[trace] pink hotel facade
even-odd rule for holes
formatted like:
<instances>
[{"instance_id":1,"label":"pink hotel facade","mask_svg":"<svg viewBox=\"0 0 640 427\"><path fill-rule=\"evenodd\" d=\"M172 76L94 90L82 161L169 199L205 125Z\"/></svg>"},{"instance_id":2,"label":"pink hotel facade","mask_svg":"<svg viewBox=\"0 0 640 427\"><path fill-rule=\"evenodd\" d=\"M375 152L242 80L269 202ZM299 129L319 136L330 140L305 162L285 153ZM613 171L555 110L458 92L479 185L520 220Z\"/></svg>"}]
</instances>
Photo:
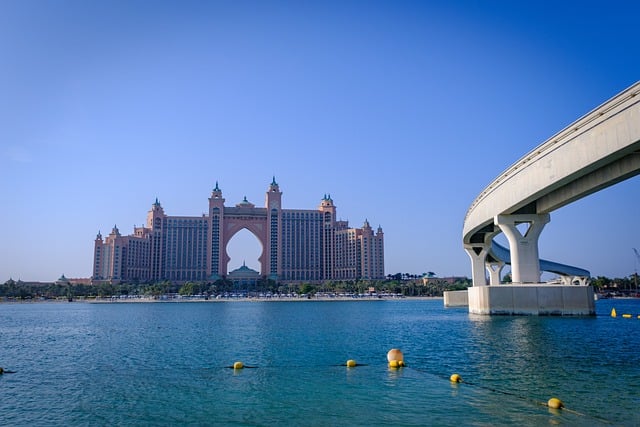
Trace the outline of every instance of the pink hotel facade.
<instances>
[{"instance_id":1,"label":"pink hotel facade","mask_svg":"<svg viewBox=\"0 0 640 427\"><path fill-rule=\"evenodd\" d=\"M176 282L189 281L214 281L227 276L228 262L227 245L236 233L246 228L261 242L262 252L259 258L261 276L281 282L319 282L330 280L384 279L384 235L380 227L374 232L366 220L361 228L349 228L348 222L336 220L336 208L330 196L323 197L318 208L314 210L282 209L282 193L274 178L266 193L265 208L256 207L245 199L234 207L225 206L225 200L217 183L209 198L208 214L197 217L166 215L157 198L148 213L145 227L135 227L132 235L122 236L116 226L105 239L99 232L95 240L94 252L93 281L119 282L172 280Z\"/></svg>"}]
</instances>

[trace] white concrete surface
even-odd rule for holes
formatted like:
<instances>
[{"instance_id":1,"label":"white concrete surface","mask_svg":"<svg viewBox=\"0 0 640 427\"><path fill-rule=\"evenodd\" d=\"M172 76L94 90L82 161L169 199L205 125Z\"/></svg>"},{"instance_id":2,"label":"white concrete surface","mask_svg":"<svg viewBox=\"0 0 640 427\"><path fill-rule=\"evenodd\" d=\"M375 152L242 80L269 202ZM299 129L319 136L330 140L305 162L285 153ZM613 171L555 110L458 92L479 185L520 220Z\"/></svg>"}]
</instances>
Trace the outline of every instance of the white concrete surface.
<instances>
[{"instance_id":1,"label":"white concrete surface","mask_svg":"<svg viewBox=\"0 0 640 427\"><path fill-rule=\"evenodd\" d=\"M595 315L594 293L592 286L574 286L539 284L522 285L475 286L468 289L469 312L473 314L492 315L557 315L562 316Z\"/></svg>"},{"instance_id":2,"label":"white concrete surface","mask_svg":"<svg viewBox=\"0 0 640 427\"><path fill-rule=\"evenodd\" d=\"M464 307L468 306L468 295L467 290L462 290L458 291L446 291L443 293L444 299L444 307Z\"/></svg>"}]
</instances>

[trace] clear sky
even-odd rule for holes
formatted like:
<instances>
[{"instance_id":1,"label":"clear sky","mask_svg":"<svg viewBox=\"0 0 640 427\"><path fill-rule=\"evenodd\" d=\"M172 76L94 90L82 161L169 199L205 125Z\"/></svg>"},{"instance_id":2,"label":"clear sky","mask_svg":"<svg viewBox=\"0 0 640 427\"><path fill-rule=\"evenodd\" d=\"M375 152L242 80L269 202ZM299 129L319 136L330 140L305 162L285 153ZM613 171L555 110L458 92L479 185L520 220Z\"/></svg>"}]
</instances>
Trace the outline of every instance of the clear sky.
<instances>
[{"instance_id":1,"label":"clear sky","mask_svg":"<svg viewBox=\"0 0 640 427\"><path fill-rule=\"evenodd\" d=\"M124 235L145 222L146 214L157 196L168 215L202 215L216 180L231 207L246 198L261 207L273 175L279 183L285 208L316 209L325 193L332 196L340 218L359 228L365 220L385 231L386 274L400 272L471 276L470 260L462 248L462 222L468 206L488 183L532 148L640 79L639 3L635 1L341 1L60 1L2 0L0 10L0 282L12 279L51 281L60 277L89 277L92 273L93 242L98 230L107 235L115 223ZM553 212L539 242L541 258L589 269L593 276L624 277L640 268L631 248L640 248L640 178L636 177ZM231 269L243 263L258 270L259 242L246 231L230 242Z\"/></svg>"}]
</instances>

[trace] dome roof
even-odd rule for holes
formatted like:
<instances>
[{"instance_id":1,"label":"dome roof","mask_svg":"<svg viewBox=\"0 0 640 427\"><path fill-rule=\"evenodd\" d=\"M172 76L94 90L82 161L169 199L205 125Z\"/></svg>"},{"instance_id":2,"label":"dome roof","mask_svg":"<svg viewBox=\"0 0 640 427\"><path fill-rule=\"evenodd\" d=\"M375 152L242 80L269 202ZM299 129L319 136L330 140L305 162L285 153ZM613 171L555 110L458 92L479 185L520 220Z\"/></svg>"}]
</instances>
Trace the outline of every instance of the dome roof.
<instances>
[{"instance_id":1,"label":"dome roof","mask_svg":"<svg viewBox=\"0 0 640 427\"><path fill-rule=\"evenodd\" d=\"M247 267L244 261L242 266L228 273L228 277L231 278L240 278L255 277L259 277L260 273L259 272L248 267Z\"/></svg>"},{"instance_id":2,"label":"dome roof","mask_svg":"<svg viewBox=\"0 0 640 427\"><path fill-rule=\"evenodd\" d=\"M247 196L245 196L242 202L239 203L235 206L238 207L247 207L251 208L255 207L255 205L248 201L246 197Z\"/></svg>"}]
</instances>

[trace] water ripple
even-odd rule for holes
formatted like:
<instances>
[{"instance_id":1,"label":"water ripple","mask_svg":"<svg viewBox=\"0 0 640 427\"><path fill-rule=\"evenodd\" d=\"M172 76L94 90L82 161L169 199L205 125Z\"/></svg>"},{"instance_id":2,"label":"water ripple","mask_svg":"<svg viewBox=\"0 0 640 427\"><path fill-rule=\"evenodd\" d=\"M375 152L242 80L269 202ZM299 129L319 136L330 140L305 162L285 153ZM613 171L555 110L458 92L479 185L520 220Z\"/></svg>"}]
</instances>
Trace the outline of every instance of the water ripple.
<instances>
[{"instance_id":1,"label":"water ripple","mask_svg":"<svg viewBox=\"0 0 640 427\"><path fill-rule=\"evenodd\" d=\"M18 373L0 376L0 425L224 425L269 426L276 424L320 426L525 425L640 425L637 407L640 402L640 320L607 317L614 301L598 302L598 317L583 318L470 316L465 310L443 308L441 301L356 302L131 304L0 304L0 363ZM385 353L393 347L403 350L407 367L399 370L388 369ZM553 412L540 404L553 396L560 397L571 411ZM640 312L640 302L625 301L618 311ZM237 359L254 368L238 370L228 368ZM456 371L466 382L452 385L447 378ZM349 369L343 366L347 359L355 359L361 366Z\"/></svg>"}]
</instances>

